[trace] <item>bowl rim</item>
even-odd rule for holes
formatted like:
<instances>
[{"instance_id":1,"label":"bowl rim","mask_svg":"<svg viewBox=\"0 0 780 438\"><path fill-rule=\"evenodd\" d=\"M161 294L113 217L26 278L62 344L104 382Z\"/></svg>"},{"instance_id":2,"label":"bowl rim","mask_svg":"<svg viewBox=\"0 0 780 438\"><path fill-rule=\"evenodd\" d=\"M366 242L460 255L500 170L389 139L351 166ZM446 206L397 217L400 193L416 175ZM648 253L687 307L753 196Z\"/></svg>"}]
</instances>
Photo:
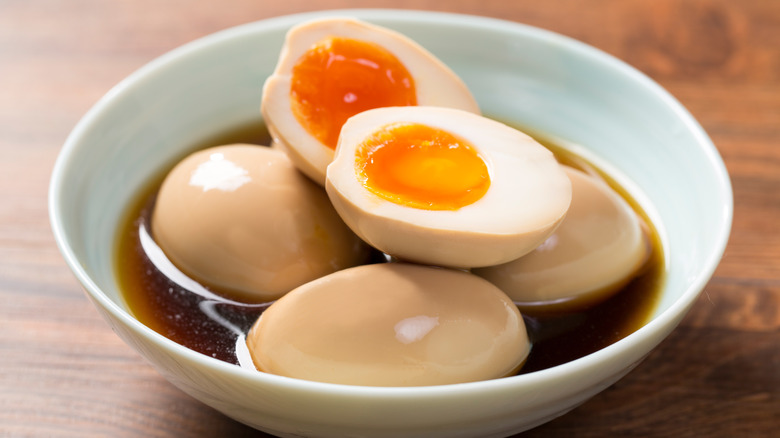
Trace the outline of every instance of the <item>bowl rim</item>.
<instances>
[{"instance_id":1,"label":"bowl rim","mask_svg":"<svg viewBox=\"0 0 780 438\"><path fill-rule=\"evenodd\" d=\"M95 103L79 121L67 138L55 162L49 186L49 218L56 243L67 264L91 299L126 326L164 350L171 351L206 368L260 384L327 395L385 398L395 399L435 397L458 394L483 393L532 385L536 386L582 370L591 369L618 356L633 344L644 345L651 341L653 347L671 331L694 302L713 274L726 248L733 217L733 195L730 180L724 163L715 146L700 125L682 104L660 85L638 70L608 53L582 42L555 32L508 20L459 13L377 8L373 9L339 9L299 13L259 20L227 28L184 44L154 59L124 78ZM196 352L169 339L147 327L107 296L90 277L74 251L61 219L61 194L64 188L62 182L68 170L72 155L78 148L85 133L100 120L102 111L118 100L138 83L149 80L155 71L182 58L194 56L203 48L266 30L289 27L305 20L328 16L350 16L384 25L388 23L432 23L484 30L550 42L617 71L660 98L675 114L693 136L705 155L719 183L717 188L724 198L714 249L703 263L704 268L691 280L687 289L668 308L626 337L593 353L554 367L526 374L491 380L435 386L409 387L372 387L316 382L268 374L242 368ZM657 339L658 332L665 332Z\"/></svg>"}]
</instances>

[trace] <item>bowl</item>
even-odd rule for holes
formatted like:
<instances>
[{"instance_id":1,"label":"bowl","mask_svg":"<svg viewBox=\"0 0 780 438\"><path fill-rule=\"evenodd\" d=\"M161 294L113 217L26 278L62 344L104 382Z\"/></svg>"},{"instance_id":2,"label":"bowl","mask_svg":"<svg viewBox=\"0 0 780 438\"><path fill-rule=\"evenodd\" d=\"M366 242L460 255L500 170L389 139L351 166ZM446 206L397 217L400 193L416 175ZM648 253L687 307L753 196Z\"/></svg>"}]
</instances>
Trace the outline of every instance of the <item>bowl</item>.
<instances>
[{"instance_id":1,"label":"bowl","mask_svg":"<svg viewBox=\"0 0 780 438\"><path fill-rule=\"evenodd\" d=\"M117 334L174 385L200 401L245 424L278 436L374 436L378 437L507 436L544 423L571 410L624 376L672 331L697 298L719 262L729 234L733 208L729 178L717 150L692 116L661 87L628 65L583 43L540 29L501 20L442 13L383 10L351 10L280 17L228 29L193 42L156 59L118 84L83 117L67 140L56 162L50 186L50 218L58 247L93 303ZM262 81L272 72L287 28L302 21L324 15L354 16L405 33L438 56L464 79L486 114L552 134L611 173L642 205L660 232L667 269L660 299L649 321L631 335L590 355L549 369L501 379L453 385L406 388L359 387L303 381L248 370L196 353L154 332L134 318L124 304L112 262L118 225L130 202L147 183L166 169L194 143L230 128L258 120Z\"/></svg>"}]
</instances>

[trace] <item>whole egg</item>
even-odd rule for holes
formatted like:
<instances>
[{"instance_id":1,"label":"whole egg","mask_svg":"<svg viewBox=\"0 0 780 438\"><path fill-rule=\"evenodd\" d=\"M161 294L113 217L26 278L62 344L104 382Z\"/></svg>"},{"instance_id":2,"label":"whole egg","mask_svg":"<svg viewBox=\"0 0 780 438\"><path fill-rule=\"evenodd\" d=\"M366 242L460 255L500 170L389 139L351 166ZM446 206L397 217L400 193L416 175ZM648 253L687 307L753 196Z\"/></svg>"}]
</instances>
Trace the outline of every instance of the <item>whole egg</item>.
<instances>
[{"instance_id":1,"label":"whole egg","mask_svg":"<svg viewBox=\"0 0 780 438\"><path fill-rule=\"evenodd\" d=\"M272 304L261 316L247 335L247 345L255 366L261 371L290 377L323 382L370 386L421 386L459 383L504 377L516 373L524 362L531 348L523 319L517 308L505 294L492 284L468 272L402 263L383 263L346 269L303 285Z\"/></svg>"},{"instance_id":2,"label":"whole egg","mask_svg":"<svg viewBox=\"0 0 780 438\"><path fill-rule=\"evenodd\" d=\"M487 279L507 293L521 309L528 312L574 310L594 304L607 298L616 292L634 276L648 258L650 250L647 234L643 229L643 223L627 202L603 181L573 168L564 167L572 183L572 202L565 219L548 239L530 253L516 260L501 265L472 270L474 273Z\"/></svg>"},{"instance_id":3,"label":"whole egg","mask_svg":"<svg viewBox=\"0 0 780 438\"><path fill-rule=\"evenodd\" d=\"M323 189L299 173L283 152L266 147L250 145L226 145L195 152L178 163L167 175L158 193L151 220L153 238L173 264L185 274L227 296L243 301L257 302L270 301L306 282L335 271L362 263L367 259L368 247L349 230L333 209Z\"/></svg>"}]
</instances>

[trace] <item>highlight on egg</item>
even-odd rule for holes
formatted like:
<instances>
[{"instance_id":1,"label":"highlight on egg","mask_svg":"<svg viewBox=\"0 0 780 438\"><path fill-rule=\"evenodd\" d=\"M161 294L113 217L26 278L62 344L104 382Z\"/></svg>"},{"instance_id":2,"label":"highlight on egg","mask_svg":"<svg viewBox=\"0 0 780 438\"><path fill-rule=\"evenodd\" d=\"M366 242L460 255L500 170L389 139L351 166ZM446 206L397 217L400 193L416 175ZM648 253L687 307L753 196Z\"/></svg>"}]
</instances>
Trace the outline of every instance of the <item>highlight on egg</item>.
<instances>
[{"instance_id":1,"label":"highlight on egg","mask_svg":"<svg viewBox=\"0 0 780 438\"><path fill-rule=\"evenodd\" d=\"M391 30L350 18L324 18L306 22L291 28L287 35L275 71L264 83L261 110L275 143L284 149L298 168L320 185L324 185L327 165L332 161L341 127L348 118L363 111L378 107L428 105L457 108L479 114L479 106L461 79L431 53L404 35Z\"/></svg>"},{"instance_id":2,"label":"highlight on egg","mask_svg":"<svg viewBox=\"0 0 780 438\"><path fill-rule=\"evenodd\" d=\"M327 169L326 190L337 211L352 230L369 244L398 259L432 265L465 268L495 265L513 260L531 251L548 237L563 219L571 199L571 183L551 152L522 132L490 119L464 111L446 108L417 106L371 109L350 118L342 129L335 158Z\"/></svg>"},{"instance_id":3,"label":"highlight on egg","mask_svg":"<svg viewBox=\"0 0 780 438\"><path fill-rule=\"evenodd\" d=\"M545 242L528 254L518 259L501 265L471 270L476 274L492 282L509 295L522 311L527 313L575 311L602 301L616 293L632 279L647 260L650 252L649 242L641 220L625 200L600 179L570 167L563 167L572 183L572 199L570 208L563 222Z\"/></svg>"},{"instance_id":4,"label":"highlight on egg","mask_svg":"<svg viewBox=\"0 0 780 438\"><path fill-rule=\"evenodd\" d=\"M283 152L262 146L239 144L215 147L193 153L177 164L166 177L158 193L151 220L151 228L154 239L170 261L185 274L227 297L248 302L264 302L273 300L301 284L339 270L367 262L369 248L346 227L331 205L323 189L299 173Z\"/></svg>"},{"instance_id":5,"label":"highlight on egg","mask_svg":"<svg viewBox=\"0 0 780 438\"><path fill-rule=\"evenodd\" d=\"M368 386L430 386L493 379L515 374L526 360L531 347L524 322L517 308L505 294L492 284L467 272L402 263L383 263L346 269L303 285L272 304L261 316L247 335L247 347L257 369L267 373L320 382Z\"/></svg>"}]
</instances>

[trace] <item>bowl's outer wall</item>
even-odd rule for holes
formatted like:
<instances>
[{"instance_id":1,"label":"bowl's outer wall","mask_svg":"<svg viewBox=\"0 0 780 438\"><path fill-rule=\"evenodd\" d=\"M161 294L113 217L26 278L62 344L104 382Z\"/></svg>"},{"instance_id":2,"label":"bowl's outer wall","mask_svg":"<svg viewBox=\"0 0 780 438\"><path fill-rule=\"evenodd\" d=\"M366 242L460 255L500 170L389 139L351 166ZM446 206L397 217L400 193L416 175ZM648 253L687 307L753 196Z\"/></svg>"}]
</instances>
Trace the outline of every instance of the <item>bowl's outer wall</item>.
<instances>
[{"instance_id":1,"label":"bowl's outer wall","mask_svg":"<svg viewBox=\"0 0 780 438\"><path fill-rule=\"evenodd\" d=\"M128 314L114 277L113 255L117 224L136 193L203 138L259 118L262 82L272 72L287 28L313 14L279 18L235 28L185 46L149 64L118 85L86 115L66 142L52 177L50 205L54 234L66 259L93 302L120 337L140 353L171 382L194 397L247 424L279 435L346 436L507 436L566 413L628 372L677 325L713 272L723 252L730 227L732 204L728 175L713 145L690 115L662 89L631 68L587 46L544 31L502 21L446 14L373 10L344 12L402 31L433 52L461 76L473 91L485 114L561 137L614 173L643 204L661 232L667 254L668 272L664 294L652 321L630 337L582 359L549 370L493 381L433 388L360 388L317 384L255 373L197 354L152 332Z\"/></svg>"}]
</instances>

